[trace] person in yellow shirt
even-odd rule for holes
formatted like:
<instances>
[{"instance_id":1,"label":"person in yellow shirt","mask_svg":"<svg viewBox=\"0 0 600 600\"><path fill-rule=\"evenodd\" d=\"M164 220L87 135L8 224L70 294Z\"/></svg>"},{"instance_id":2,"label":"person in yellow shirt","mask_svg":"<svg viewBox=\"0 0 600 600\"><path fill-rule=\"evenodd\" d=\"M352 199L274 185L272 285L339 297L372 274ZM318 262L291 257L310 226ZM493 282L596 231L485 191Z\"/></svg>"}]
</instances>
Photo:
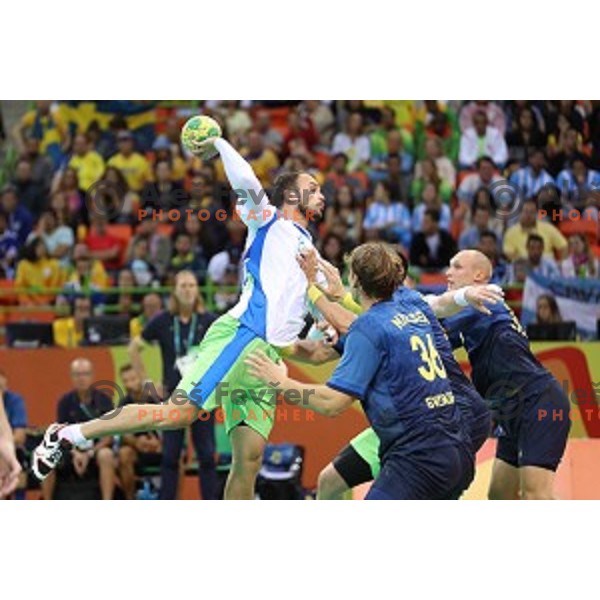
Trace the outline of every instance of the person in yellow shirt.
<instances>
[{"instance_id":1,"label":"person in yellow shirt","mask_svg":"<svg viewBox=\"0 0 600 600\"><path fill-rule=\"evenodd\" d=\"M563 259L567 256L568 244L566 239L554 225L537 219L537 206L535 200L529 199L524 202L521 210L520 221L506 230L503 243L503 252L510 261L528 257L527 248L527 241L530 234L534 233L542 237L544 241L544 256L553 258L557 253L558 261Z\"/></svg>"},{"instance_id":2,"label":"person in yellow shirt","mask_svg":"<svg viewBox=\"0 0 600 600\"><path fill-rule=\"evenodd\" d=\"M152 180L152 175L149 162L146 158L134 150L134 141L131 132L127 131L121 131L117 136L118 147L119 149L118 153L111 157L108 162L108 166L113 166L121 171L125 178L130 189L136 192L140 192L144 185L148 182Z\"/></svg>"},{"instance_id":3,"label":"person in yellow shirt","mask_svg":"<svg viewBox=\"0 0 600 600\"><path fill-rule=\"evenodd\" d=\"M91 299L85 296L75 297L73 305L73 316L56 319L53 323L53 336L55 345L65 348L74 348L79 346L84 338L84 320L92 316L92 308Z\"/></svg>"},{"instance_id":4,"label":"person in yellow shirt","mask_svg":"<svg viewBox=\"0 0 600 600\"><path fill-rule=\"evenodd\" d=\"M73 259L74 265L66 278L65 287L76 290L87 289L96 289L100 290L110 287L110 280L101 261L92 259L88 248L85 244L81 243L76 245L73 251Z\"/></svg>"},{"instance_id":5,"label":"person in yellow shirt","mask_svg":"<svg viewBox=\"0 0 600 600\"><path fill-rule=\"evenodd\" d=\"M65 276L64 271L57 260L49 257L45 241L40 237L35 237L24 247L22 258L18 264L16 272L15 287L20 288L34 288L36 289L18 295L19 303L23 305L42 305L51 303L56 295L43 290L62 287Z\"/></svg>"},{"instance_id":6,"label":"person in yellow shirt","mask_svg":"<svg viewBox=\"0 0 600 600\"><path fill-rule=\"evenodd\" d=\"M82 190L87 192L91 186L102 178L105 168L105 163L102 157L94 150L90 148L89 142L84 134L80 134L75 137L73 147L73 154L68 164L72 168L77 172L79 185Z\"/></svg>"},{"instance_id":7,"label":"person in yellow shirt","mask_svg":"<svg viewBox=\"0 0 600 600\"><path fill-rule=\"evenodd\" d=\"M162 304L162 300L159 294L152 292L145 295L142 301L142 312L139 316L135 317L130 320L130 335L131 339L141 336L144 327L156 314L160 313L163 307Z\"/></svg>"},{"instance_id":8,"label":"person in yellow shirt","mask_svg":"<svg viewBox=\"0 0 600 600\"><path fill-rule=\"evenodd\" d=\"M242 150L241 154L251 165L262 185L266 188L270 187L272 182L274 173L279 167L279 160L276 154L270 149L265 147L264 138L258 131L254 130L248 134L246 148Z\"/></svg>"}]
</instances>

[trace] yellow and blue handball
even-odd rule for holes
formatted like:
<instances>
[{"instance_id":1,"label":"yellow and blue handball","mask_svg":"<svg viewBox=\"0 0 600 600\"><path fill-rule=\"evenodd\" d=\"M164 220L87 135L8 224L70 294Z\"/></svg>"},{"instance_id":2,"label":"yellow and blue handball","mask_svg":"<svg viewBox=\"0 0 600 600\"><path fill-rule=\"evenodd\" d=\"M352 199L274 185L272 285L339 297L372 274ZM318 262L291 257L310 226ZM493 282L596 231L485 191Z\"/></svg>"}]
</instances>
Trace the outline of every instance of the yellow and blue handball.
<instances>
[{"instance_id":1,"label":"yellow and blue handball","mask_svg":"<svg viewBox=\"0 0 600 600\"><path fill-rule=\"evenodd\" d=\"M218 122L212 118L204 115L200 115L189 118L182 128L181 133L181 141L184 148L190 153L207 158L217 152L213 147L198 151L198 145L207 139L215 137L221 137L222 131Z\"/></svg>"}]
</instances>

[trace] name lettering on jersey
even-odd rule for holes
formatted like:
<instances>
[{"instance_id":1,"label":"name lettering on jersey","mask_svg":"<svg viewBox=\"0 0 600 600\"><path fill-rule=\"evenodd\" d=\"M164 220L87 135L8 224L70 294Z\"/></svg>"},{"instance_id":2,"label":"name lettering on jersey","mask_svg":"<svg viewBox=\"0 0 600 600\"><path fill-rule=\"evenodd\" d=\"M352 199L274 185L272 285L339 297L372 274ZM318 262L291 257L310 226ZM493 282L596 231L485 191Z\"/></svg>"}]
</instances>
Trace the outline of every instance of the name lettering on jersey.
<instances>
[{"instance_id":1,"label":"name lettering on jersey","mask_svg":"<svg viewBox=\"0 0 600 600\"><path fill-rule=\"evenodd\" d=\"M421 311L419 310L414 312L408 313L400 313L394 316L390 323L401 329L407 325L414 324L429 324L430 322L426 315Z\"/></svg>"},{"instance_id":2,"label":"name lettering on jersey","mask_svg":"<svg viewBox=\"0 0 600 600\"><path fill-rule=\"evenodd\" d=\"M448 392L446 393L439 394L432 396L426 397L425 402L429 409L435 409L454 404L455 400L454 396L452 392Z\"/></svg>"}]
</instances>

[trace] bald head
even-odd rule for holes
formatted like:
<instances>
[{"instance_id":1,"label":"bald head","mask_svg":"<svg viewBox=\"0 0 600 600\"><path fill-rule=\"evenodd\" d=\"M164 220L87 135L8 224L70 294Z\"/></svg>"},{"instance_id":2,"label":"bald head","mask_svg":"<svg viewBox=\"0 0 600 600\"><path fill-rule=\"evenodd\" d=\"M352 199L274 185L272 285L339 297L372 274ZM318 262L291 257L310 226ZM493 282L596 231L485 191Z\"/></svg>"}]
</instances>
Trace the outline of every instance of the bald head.
<instances>
[{"instance_id":1,"label":"bald head","mask_svg":"<svg viewBox=\"0 0 600 600\"><path fill-rule=\"evenodd\" d=\"M477 250L464 250L455 255L450 261L450 265L447 271L448 285L448 290L457 289L468 285L488 283L491 278L493 269L490 260L481 252Z\"/></svg>"},{"instance_id":2,"label":"bald head","mask_svg":"<svg viewBox=\"0 0 600 600\"><path fill-rule=\"evenodd\" d=\"M93 379L93 367L90 360L83 358L78 358L73 360L70 367L71 378L75 389L78 393L84 394L91 388Z\"/></svg>"}]
</instances>

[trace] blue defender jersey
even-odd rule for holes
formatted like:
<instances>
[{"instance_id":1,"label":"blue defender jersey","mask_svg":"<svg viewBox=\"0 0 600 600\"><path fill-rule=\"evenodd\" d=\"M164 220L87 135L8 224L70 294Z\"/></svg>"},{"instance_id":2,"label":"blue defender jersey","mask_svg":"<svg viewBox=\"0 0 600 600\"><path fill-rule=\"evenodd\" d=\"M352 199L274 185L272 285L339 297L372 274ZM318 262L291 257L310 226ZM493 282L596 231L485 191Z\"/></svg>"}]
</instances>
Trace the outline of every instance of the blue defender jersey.
<instances>
[{"instance_id":1,"label":"blue defender jersey","mask_svg":"<svg viewBox=\"0 0 600 600\"><path fill-rule=\"evenodd\" d=\"M443 321L443 325L454 348L464 345L468 353L472 369L472 381L481 395L491 400L495 399L510 398L517 395L528 385L539 383L540 379L551 377L549 373L539 362L530 349L528 339L522 326L510 308L504 302L488 306L492 316L485 315L469 306L458 314Z\"/></svg>"},{"instance_id":2,"label":"blue defender jersey","mask_svg":"<svg viewBox=\"0 0 600 600\"><path fill-rule=\"evenodd\" d=\"M443 363L436 347L432 321L421 305L417 306L412 300L412 291L401 287L392 299L378 303L352 323L346 338L343 356L327 385L359 399L371 424L381 441L380 453L383 457L392 446L397 454L404 454L451 445L468 443L462 424L461 417Z\"/></svg>"}]
</instances>

